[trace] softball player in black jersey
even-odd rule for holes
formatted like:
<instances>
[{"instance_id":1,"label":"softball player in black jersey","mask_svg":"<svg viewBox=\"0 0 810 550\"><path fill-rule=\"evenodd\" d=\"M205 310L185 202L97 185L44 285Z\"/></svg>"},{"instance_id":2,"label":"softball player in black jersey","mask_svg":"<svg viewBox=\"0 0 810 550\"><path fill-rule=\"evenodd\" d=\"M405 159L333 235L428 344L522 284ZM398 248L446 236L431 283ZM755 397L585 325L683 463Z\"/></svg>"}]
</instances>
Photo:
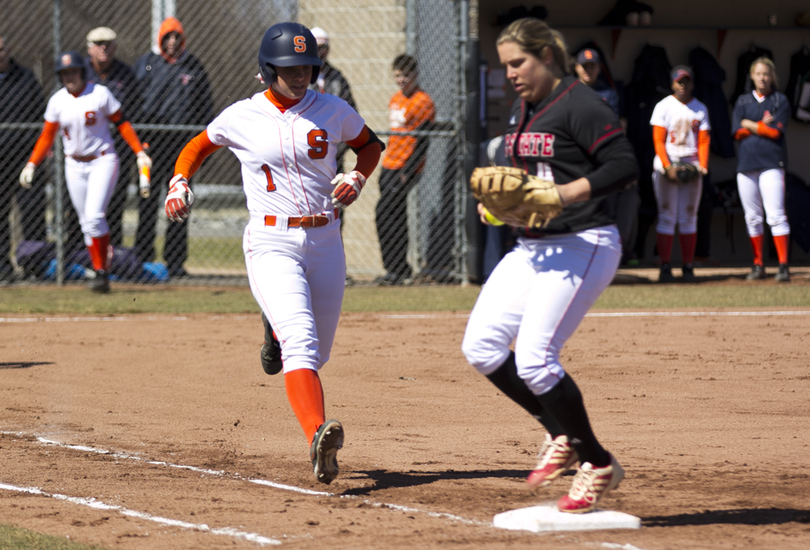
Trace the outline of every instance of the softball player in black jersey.
<instances>
[{"instance_id":1,"label":"softball player in black jersey","mask_svg":"<svg viewBox=\"0 0 810 550\"><path fill-rule=\"evenodd\" d=\"M516 20L501 33L497 43L500 60L519 97L513 107L505 139L506 157L513 165L557 183L564 206L562 213L543 229L515 228L517 243L493 271L482 290L469 319L462 346L466 359L508 396L538 420L548 432L540 451L538 467L527 477L530 487L545 487L576 463L581 463L569 493L556 503L561 511L577 513L592 511L605 492L617 486L625 473L614 457L601 446L592 431L579 389L560 363L560 351L593 303L613 279L622 254L620 238L607 196L635 184L639 171L632 149L613 110L591 89L566 72L569 65L562 37L537 18Z\"/></svg>"}]
</instances>

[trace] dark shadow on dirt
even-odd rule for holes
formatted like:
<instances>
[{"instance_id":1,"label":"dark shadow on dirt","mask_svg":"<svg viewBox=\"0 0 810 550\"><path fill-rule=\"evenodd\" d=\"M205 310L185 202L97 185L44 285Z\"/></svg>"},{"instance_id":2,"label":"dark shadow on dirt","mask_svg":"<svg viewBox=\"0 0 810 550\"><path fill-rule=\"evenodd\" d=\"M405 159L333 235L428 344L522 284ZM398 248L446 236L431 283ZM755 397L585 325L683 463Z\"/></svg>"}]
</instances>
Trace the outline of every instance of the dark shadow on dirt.
<instances>
[{"instance_id":1,"label":"dark shadow on dirt","mask_svg":"<svg viewBox=\"0 0 810 550\"><path fill-rule=\"evenodd\" d=\"M805 524L810 523L810 510L769 508L771 509L708 510L689 514L681 514L670 516L654 516L642 518L642 526L647 527L665 527L722 524L765 525L775 525L796 522Z\"/></svg>"},{"instance_id":2,"label":"dark shadow on dirt","mask_svg":"<svg viewBox=\"0 0 810 550\"><path fill-rule=\"evenodd\" d=\"M376 470L366 471L356 470L352 473L358 476L366 476L374 482L371 486L352 489L349 489L341 494L359 496L371 494L376 491L391 488L400 488L427 485L442 480L463 480L501 478L515 478L522 481L528 474L530 470L488 470L456 471L450 470L438 472L422 472L416 471L404 472L395 472L383 470Z\"/></svg>"},{"instance_id":3,"label":"dark shadow on dirt","mask_svg":"<svg viewBox=\"0 0 810 550\"><path fill-rule=\"evenodd\" d=\"M0 362L0 370L5 369L19 369L30 368L35 366L46 365L51 365L55 363L51 362Z\"/></svg>"}]
</instances>

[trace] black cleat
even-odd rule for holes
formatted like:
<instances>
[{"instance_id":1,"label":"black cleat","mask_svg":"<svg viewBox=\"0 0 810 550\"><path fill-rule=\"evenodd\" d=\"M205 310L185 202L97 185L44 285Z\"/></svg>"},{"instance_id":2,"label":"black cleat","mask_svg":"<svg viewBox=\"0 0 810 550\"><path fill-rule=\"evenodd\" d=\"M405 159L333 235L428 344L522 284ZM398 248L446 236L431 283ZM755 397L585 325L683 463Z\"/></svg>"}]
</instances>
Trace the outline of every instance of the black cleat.
<instances>
[{"instance_id":1,"label":"black cleat","mask_svg":"<svg viewBox=\"0 0 810 550\"><path fill-rule=\"evenodd\" d=\"M764 266L756 264L752 267L751 272L746 275L746 280L763 280L767 278L766 272Z\"/></svg>"},{"instance_id":2,"label":"black cleat","mask_svg":"<svg viewBox=\"0 0 810 550\"><path fill-rule=\"evenodd\" d=\"M672 269L670 264L666 263L661 265L658 283L674 283L676 280L672 273Z\"/></svg>"},{"instance_id":3,"label":"black cleat","mask_svg":"<svg viewBox=\"0 0 810 550\"><path fill-rule=\"evenodd\" d=\"M687 283L693 283L697 282L697 278L694 273L694 269L692 264L687 264L682 267L682 282Z\"/></svg>"},{"instance_id":4,"label":"black cleat","mask_svg":"<svg viewBox=\"0 0 810 550\"><path fill-rule=\"evenodd\" d=\"M265 330L265 341L262 346L260 356L262 368L266 374L271 375L279 374L284 366L281 358L281 350L279 341L276 338L264 313L262 313L262 320Z\"/></svg>"},{"instance_id":5,"label":"black cleat","mask_svg":"<svg viewBox=\"0 0 810 550\"><path fill-rule=\"evenodd\" d=\"M109 282L109 278L107 272L103 270L98 270L96 273L94 278L89 281L88 287L91 291L99 293L108 293L110 290Z\"/></svg>"},{"instance_id":6,"label":"black cleat","mask_svg":"<svg viewBox=\"0 0 810 550\"><path fill-rule=\"evenodd\" d=\"M328 420L321 425L316 433L311 445L310 452L310 458L312 462L315 476L317 480L322 483L329 484L338 476L339 469L336 457L338 450L342 448L344 440L344 433L343 428L340 422L336 420Z\"/></svg>"},{"instance_id":7,"label":"black cleat","mask_svg":"<svg viewBox=\"0 0 810 550\"><path fill-rule=\"evenodd\" d=\"M789 269L787 264L779 264L778 271L774 279L778 282L790 282L790 276Z\"/></svg>"}]
</instances>

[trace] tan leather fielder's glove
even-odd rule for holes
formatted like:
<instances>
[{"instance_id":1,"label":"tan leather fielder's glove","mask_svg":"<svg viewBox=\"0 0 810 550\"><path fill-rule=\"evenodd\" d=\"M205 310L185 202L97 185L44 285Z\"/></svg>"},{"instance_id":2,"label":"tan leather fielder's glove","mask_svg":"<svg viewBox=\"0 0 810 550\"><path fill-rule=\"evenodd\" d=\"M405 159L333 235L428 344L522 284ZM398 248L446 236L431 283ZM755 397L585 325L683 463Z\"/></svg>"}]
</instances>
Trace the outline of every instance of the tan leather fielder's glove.
<instances>
[{"instance_id":1,"label":"tan leather fielder's glove","mask_svg":"<svg viewBox=\"0 0 810 550\"><path fill-rule=\"evenodd\" d=\"M552 219L559 215L563 208L560 195L554 182L530 175L520 168L494 166L483 168L476 168L471 175L471 188L474 196L486 209L495 218L507 224L518 227L543 228Z\"/></svg>"}]
</instances>

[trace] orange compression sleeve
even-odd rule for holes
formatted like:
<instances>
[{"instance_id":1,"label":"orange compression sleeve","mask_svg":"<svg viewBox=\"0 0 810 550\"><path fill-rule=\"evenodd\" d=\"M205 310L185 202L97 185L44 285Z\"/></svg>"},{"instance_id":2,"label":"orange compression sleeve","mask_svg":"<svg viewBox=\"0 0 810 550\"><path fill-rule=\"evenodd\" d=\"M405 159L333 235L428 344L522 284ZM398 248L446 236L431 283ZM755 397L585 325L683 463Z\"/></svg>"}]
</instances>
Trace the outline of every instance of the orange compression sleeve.
<instances>
[{"instance_id":1,"label":"orange compression sleeve","mask_svg":"<svg viewBox=\"0 0 810 550\"><path fill-rule=\"evenodd\" d=\"M38 166L45 158L53 145L54 140L59 128L59 124L57 123L46 121L39 137L35 145L28 162L31 162Z\"/></svg>"},{"instance_id":2,"label":"orange compression sleeve","mask_svg":"<svg viewBox=\"0 0 810 550\"><path fill-rule=\"evenodd\" d=\"M370 177L379 162L382 150L379 141L369 142L370 134L368 127L365 126L357 138L346 142L351 148L358 149L357 156L357 162L354 170L359 172L367 178Z\"/></svg>"},{"instance_id":3,"label":"orange compression sleeve","mask_svg":"<svg viewBox=\"0 0 810 550\"><path fill-rule=\"evenodd\" d=\"M752 135L751 131L746 128L741 128L737 130L737 131L734 135L734 139L739 140L741 140L751 136Z\"/></svg>"},{"instance_id":4,"label":"orange compression sleeve","mask_svg":"<svg viewBox=\"0 0 810 550\"><path fill-rule=\"evenodd\" d=\"M778 140L782 133L778 130L770 127L761 121L757 122L757 135L768 138L772 140Z\"/></svg>"},{"instance_id":5,"label":"orange compression sleeve","mask_svg":"<svg viewBox=\"0 0 810 550\"><path fill-rule=\"evenodd\" d=\"M706 130L701 130L698 135L698 157L700 166L705 169L708 169L709 156L710 150L710 131Z\"/></svg>"},{"instance_id":6,"label":"orange compression sleeve","mask_svg":"<svg viewBox=\"0 0 810 550\"><path fill-rule=\"evenodd\" d=\"M141 153L144 149L134 129L129 121L125 121L117 127L120 134L135 154Z\"/></svg>"},{"instance_id":7,"label":"orange compression sleeve","mask_svg":"<svg viewBox=\"0 0 810 550\"><path fill-rule=\"evenodd\" d=\"M207 133L207 130L204 131L191 140L184 148L179 155L175 165L175 174L182 174L188 179L196 172L207 157L222 147L212 143Z\"/></svg>"},{"instance_id":8,"label":"orange compression sleeve","mask_svg":"<svg viewBox=\"0 0 810 550\"><path fill-rule=\"evenodd\" d=\"M661 161L664 167L671 165L666 149L666 144L667 132L666 128L658 126L653 126L653 138L655 153Z\"/></svg>"}]
</instances>

